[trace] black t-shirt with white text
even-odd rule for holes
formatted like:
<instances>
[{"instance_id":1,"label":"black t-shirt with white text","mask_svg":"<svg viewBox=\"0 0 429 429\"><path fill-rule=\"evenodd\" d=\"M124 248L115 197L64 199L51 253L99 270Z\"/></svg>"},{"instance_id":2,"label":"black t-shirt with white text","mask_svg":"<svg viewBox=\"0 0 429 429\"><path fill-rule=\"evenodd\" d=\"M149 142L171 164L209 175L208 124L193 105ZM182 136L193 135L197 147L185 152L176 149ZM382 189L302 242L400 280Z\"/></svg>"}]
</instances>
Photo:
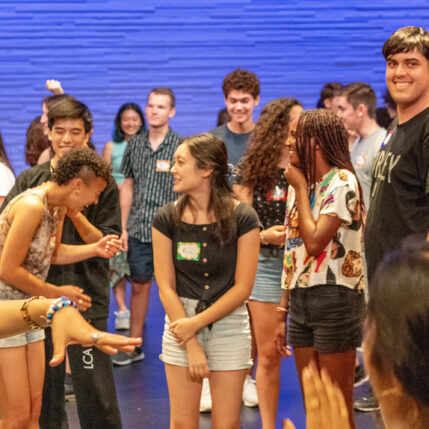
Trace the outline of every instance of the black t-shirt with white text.
<instances>
[{"instance_id":1,"label":"black t-shirt with white text","mask_svg":"<svg viewBox=\"0 0 429 429\"><path fill-rule=\"evenodd\" d=\"M409 236L414 235L424 238L429 230L429 180L428 176L429 168L429 107L403 124L398 125L396 118L388 128L386 137L374 162L372 174L371 202L365 229L365 248L368 271L368 280L371 281L377 267L386 253L397 248L402 240Z\"/></svg>"}]
</instances>

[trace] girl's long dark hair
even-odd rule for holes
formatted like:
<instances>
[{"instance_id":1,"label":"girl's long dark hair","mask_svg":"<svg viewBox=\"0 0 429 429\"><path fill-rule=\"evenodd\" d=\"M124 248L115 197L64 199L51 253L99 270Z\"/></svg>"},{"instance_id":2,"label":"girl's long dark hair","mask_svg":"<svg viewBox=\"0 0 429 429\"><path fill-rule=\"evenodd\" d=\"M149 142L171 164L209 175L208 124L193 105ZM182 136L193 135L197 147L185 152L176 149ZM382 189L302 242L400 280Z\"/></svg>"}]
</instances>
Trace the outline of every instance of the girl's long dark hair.
<instances>
[{"instance_id":1,"label":"girl's long dark hair","mask_svg":"<svg viewBox=\"0 0 429 429\"><path fill-rule=\"evenodd\" d=\"M8 158L3 141L3 139L1 133L0 134L0 162L2 162L14 173L13 167L12 166Z\"/></svg>"},{"instance_id":2,"label":"girl's long dark hair","mask_svg":"<svg viewBox=\"0 0 429 429\"><path fill-rule=\"evenodd\" d=\"M241 180L242 185L252 188L257 184L261 186L266 190L271 189L278 178L277 166L288 135L290 112L294 106L301 106L300 102L292 98L285 98L271 101L264 106L252 135L250 143L237 169Z\"/></svg>"},{"instance_id":3,"label":"girl's long dark hair","mask_svg":"<svg viewBox=\"0 0 429 429\"><path fill-rule=\"evenodd\" d=\"M233 192L228 184L227 177L229 173L227 151L224 143L213 135L208 133L188 137L182 141L181 145L187 145L192 156L195 159L197 168L202 169L211 169L210 182L210 197L208 211L213 212L216 220L213 237L217 242L223 244L231 240L235 235L234 226L231 217L235 204ZM176 222L179 226L185 208L189 207L192 213L193 209L187 194L183 194L179 199L176 205Z\"/></svg>"},{"instance_id":4,"label":"girl's long dark hair","mask_svg":"<svg viewBox=\"0 0 429 429\"><path fill-rule=\"evenodd\" d=\"M140 134L146 130L146 126L145 121L142 110L138 104L134 103L126 103L121 106L116 115L115 120L115 128L113 134L113 141L118 142L122 142L124 139L124 133L121 127L121 122L122 114L127 110L132 110L136 112L139 116L141 120L141 126L137 132L136 135Z\"/></svg>"},{"instance_id":5,"label":"girl's long dark hair","mask_svg":"<svg viewBox=\"0 0 429 429\"><path fill-rule=\"evenodd\" d=\"M334 113L327 109L315 109L306 111L301 115L298 121L296 133L296 144L297 152L300 162L300 168L306 178L310 188L310 198L314 192L316 181L316 144L318 145L328 163L333 167L348 170L356 176L355 171L351 162L346 130L342 121ZM360 197L360 203L361 209L364 209L361 186L358 182Z\"/></svg>"}]
</instances>

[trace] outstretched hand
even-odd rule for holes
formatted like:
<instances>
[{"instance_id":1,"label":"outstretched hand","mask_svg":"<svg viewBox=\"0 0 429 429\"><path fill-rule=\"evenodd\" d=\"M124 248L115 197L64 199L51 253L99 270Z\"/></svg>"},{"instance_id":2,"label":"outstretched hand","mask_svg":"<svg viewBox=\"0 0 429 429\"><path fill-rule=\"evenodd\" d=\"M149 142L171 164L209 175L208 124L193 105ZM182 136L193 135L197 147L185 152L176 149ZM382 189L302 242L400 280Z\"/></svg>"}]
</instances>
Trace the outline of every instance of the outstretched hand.
<instances>
[{"instance_id":1,"label":"outstretched hand","mask_svg":"<svg viewBox=\"0 0 429 429\"><path fill-rule=\"evenodd\" d=\"M127 352L133 351L135 347L141 345L142 338L130 338L97 330L87 322L75 308L71 307L66 307L56 312L53 319L52 326L52 337L54 349L53 355L50 361L50 366L56 366L63 361L66 347L71 344L81 344L86 347L95 346L105 353L110 354L115 354L119 350Z\"/></svg>"},{"instance_id":2,"label":"outstretched hand","mask_svg":"<svg viewBox=\"0 0 429 429\"><path fill-rule=\"evenodd\" d=\"M96 252L97 256L106 258L110 258L114 256L120 250L121 246L121 241L117 235L110 234L103 237L97 243Z\"/></svg>"}]
</instances>

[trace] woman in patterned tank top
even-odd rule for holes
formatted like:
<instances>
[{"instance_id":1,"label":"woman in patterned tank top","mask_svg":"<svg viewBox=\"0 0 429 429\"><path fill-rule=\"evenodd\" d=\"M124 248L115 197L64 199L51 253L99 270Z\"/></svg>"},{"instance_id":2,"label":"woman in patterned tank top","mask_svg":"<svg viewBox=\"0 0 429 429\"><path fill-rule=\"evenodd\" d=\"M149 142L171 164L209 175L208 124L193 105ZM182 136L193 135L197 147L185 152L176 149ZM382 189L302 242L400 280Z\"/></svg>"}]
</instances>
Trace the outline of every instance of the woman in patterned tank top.
<instances>
[{"instance_id":1,"label":"woman in patterned tank top","mask_svg":"<svg viewBox=\"0 0 429 429\"><path fill-rule=\"evenodd\" d=\"M80 310L86 310L91 304L91 299L78 287L70 285L58 287L45 281L51 263L62 264L74 263L95 256L108 258L114 255L121 246L117 236L107 235L94 244L73 246L61 243L62 227L66 212L79 212L85 206L95 203L111 176L109 166L91 149L82 148L72 150L58 161L57 168L53 171L51 180L35 188L29 189L11 200L0 216L0 300L20 299L38 295L53 298L65 296L77 303ZM37 427L41 407L44 373L44 347L43 342L44 332L37 330L6 338L0 339L0 408L3 427Z\"/></svg>"}]
</instances>

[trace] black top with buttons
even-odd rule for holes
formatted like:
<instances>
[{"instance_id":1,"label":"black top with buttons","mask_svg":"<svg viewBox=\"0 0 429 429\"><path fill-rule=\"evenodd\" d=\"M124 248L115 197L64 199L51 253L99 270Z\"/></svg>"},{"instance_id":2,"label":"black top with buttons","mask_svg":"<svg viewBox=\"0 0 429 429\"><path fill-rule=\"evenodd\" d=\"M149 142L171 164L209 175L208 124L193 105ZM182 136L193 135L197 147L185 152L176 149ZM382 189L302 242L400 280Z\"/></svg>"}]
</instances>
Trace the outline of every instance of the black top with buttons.
<instances>
[{"instance_id":1,"label":"black top with buttons","mask_svg":"<svg viewBox=\"0 0 429 429\"><path fill-rule=\"evenodd\" d=\"M260 228L259 219L254 209L248 205L243 203L238 204L233 213L236 225L236 237L223 246L216 242L212 237L212 231L214 224L199 225L187 224L182 221L180 227L176 225L174 217L175 209L174 203L169 203L158 210L153 221L153 227L172 240L172 253L176 276L176 290L179 297L198 299L197 312L201 312L212 304L233 286L235 282L235 273L237 254L237 241L239 237L256 228Z\"/></svg>"}]
</instances>

